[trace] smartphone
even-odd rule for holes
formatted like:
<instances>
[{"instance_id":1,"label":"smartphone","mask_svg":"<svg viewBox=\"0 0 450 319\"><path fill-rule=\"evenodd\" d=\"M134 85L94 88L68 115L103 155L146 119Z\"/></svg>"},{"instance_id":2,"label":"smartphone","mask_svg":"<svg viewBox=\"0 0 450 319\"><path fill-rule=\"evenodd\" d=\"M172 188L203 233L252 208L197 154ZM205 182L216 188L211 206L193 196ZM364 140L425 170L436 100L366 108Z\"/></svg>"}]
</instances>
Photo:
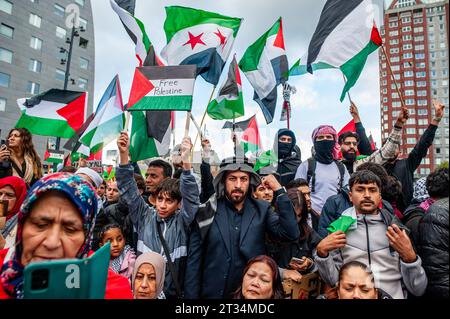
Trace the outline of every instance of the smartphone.
<instances>
[{"instance_id":1,"label":"smartphone","mask_svg":"<svg viewBox=\"0 0 450 319\"><path fill-rule=\"evenodd\" d=\"M105 294L107 277L110 258L110 243L103 246L90 257L83 259L66 259L32 263L25 267L24 272L24 299L103 299Z\"/></svg>"},{"instance_id":2,"label":"smartphone","mask_svg":"<svg viewBox=\"0 0 450 319\"><path fill-rule=\"evenodd\" d=\"M6 217L7 215L8 205L8 201L6 200L0 200L0 217Z\"/></svg>"},{"instance_id":3,"label":"smartphone","mask_svg":"<svg viewBox=\"0 0 450 319\"><path fill-rule=\"evenodd\" d=\"M305 261L306 260L305 257L300 258L292 257L290 262L292 263L303 264Z\"/></svg>"}]
</instances>

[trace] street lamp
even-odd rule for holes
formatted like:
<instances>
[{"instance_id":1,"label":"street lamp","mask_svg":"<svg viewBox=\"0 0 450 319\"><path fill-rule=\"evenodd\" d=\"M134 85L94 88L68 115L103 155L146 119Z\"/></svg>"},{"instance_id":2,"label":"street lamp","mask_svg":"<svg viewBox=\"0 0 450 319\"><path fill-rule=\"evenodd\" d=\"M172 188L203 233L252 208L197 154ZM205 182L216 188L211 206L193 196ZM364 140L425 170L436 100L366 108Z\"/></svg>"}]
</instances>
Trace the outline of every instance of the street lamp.
<instances>
[{"instance_id":1,"label":"street lamp","mask_svg":"<svg viewBox=\"0 0 450 319\"><path fill-rule=\"evenodd\" d=\"M70 70L72 55L74 39L75 37L79 37L79 32L85 32L85 28L83 26L77 27L75 27L75 23L72 28L70 39L69 37L67 37L65 42L69 45L69 49L63 48L65 47L60 47L60 53L67 53L67 60L65 59L61 59L61 65L66 65L64 84L64 90L67 90L70 73ZM60 142L61 138L57 136L56 143L56 150L59 150L60 146ZM75 85L75 80L71 78L71 83ZM54 167L55 172L57 167L56 163L55 162Z\"/></svg>"}]
</instances>

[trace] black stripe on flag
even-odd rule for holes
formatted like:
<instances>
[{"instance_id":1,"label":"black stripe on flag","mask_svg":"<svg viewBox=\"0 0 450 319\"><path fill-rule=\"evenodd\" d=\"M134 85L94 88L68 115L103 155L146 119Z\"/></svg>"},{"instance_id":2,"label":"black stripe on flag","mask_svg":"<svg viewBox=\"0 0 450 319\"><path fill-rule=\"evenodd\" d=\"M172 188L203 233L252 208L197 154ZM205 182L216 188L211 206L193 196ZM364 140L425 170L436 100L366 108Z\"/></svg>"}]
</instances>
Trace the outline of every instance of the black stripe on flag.
<instances>
[{"instance_id":1,"label":"black stripe on flag","mask_svg":"<svg viewBox=\"0 0 450 319\"><path fill-rule=\"evenodd\" d=\"M68 104L73 101L82 96L86 92L80 92L64 90L55 89L51 89L41 94L34 96L26 100L23 105L27 108L31 108L35 106L40 104L42 101L46 101L64 104Z\"/></svg>"},{"instance_id":2,"label":"black stripe on flag","mask_svg":"<svg viewBox=\"0 0 450 319\"><path fill-rule=\"evenodd\" d=\"M79 140L94 118L96 113L92 113L85 122L76 133L73 137L68 140L63 147L65 149L71 152L80 146Z\"/></svg>"},{"instance_id":3,"label":"black stripe on flag","mask_svg":"<svg viewBox=\"0 0 450 319\"><path fill-rule=\"evenodd\" d=\"M239 90L236 78L236 71L237 63L235 59L235 57L229 67L228 77L226 82L223 86L219 93L220 96L224 96L228 95L235 96L235 97L239 96Z\"/></svg>"},{"instance_id":4,"label":"black stripe on flag","mask_svg":"<svg viewBox=\"0 0 450 319\"><path fill-rule=\"evenodd\" d=\"M313 73L311 64L315 61L320 51L322 46L326 39L339 24L357 7L365 0L328 0L323 9L319 21L308 48L307 71L312 74Z\"/></svg>"},{"instance_id":5,"label":"black stripe on flag","mask_svg":"<svg viewBox=\"0 0 450 319\"><path fill-rule=\"evenodd\" d=\"M151 66L139 67L138 69L146 78L150 80L171 79L194 79L196 76L196 65L180 65L176 66Z\"/></svg>"},{"instance_id":6,"label":"black stripe on flag","mask_svg":"<svg viewBox=\"0 0 450 319\"><path fill-rule=\"evenodd\" d=\"M242 131L245 131L247 128L250 122L254 117L255 115L246 120L238 122L235 122L235 128ZM223 129L233 129L233 123L227 120L222 128Z\"/></svg>"},{"instance_id":7,"label":"black stripe on flag","mask_svg":"<svg viewBox=\"0 0 450 319\"><path fill-rule=\"evenodd\" d=\"M132 15L134 16L135 8L135 0L114 0L117 4L118 6L127 11Z\"/></svg>"},{"instance_id":8,"label":"black stripe on flag","mask_svg":"<svg viewBox=\"0 0 450 319\"><path fill-rule=\"evenodd\" d=\"M146 111L147 135L156 139L160 143L162 143L164 137L170 125L171 119L171 111Z\"/></svg>"}]
</instances>

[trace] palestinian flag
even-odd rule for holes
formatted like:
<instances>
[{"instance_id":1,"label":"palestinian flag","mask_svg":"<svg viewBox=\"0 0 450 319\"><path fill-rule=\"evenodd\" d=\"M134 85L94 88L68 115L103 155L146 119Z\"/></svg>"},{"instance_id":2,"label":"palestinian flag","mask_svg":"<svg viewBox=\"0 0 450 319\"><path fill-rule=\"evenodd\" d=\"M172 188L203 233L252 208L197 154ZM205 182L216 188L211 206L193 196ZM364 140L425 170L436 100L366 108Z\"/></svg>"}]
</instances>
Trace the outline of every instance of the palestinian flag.
<instances>
[{"instance_id":1,"label":"palestinian flag","mask_svg":"<svg viewBox=\"0 0 450 319\"><path fill-rule=\"evenodd\" d=\"M356 132L356 124L353 118L352 120L347 123L338 133L338 137L343 133L348 131L355 132Z\"/></svg>"},{"instance_id":2,"label":"palestinian flag","mask_svg":"<svg viewBox=\"0 0 450 319\"><path fill-rule=\"evenodd\" d=\"M108 181L114 178L115 178L115 169L112 165L107 167L106 168L103 172L103 179L106 181Z\"/></svg>"},{"instance_id":3,"label":"palestinian flag","mask_svg":"<svg viewBox=\"0 0 450 319\"><path fill-rule=\"evenodd\" d=\"M222 128L223 129L229 129L233 130L233 125L235 129L235 131L240 131L242 132L246 130L253 118L254 117L252 117L248 119L243 121L237 122L233 123L227 120Z\"/></svg>"},{"instance_id":4,"label":"palestinian flag","mask_svg":"<svg viewBox=\"0 0 450 319\"><path fill-rule=\"evenodd\" d=\"M197 75L201 75L206 81L212 84L217 85L224 66L230 53L239 29L242 19L225 16L216 13L179 6L170 6L165 8L167 16L164 25L167 40L167 44L161 52L161 56L167 61L168 65L178 65L193 64L197 65Z\"/></svg>"},{"instance_id":5,"label":"palestinian flag","mask_svg":"<svg viewBox=\"0 0 450 319\"><path fill-rule=\"evenodd\" d=\"M132 85L129 97L128 106L128 111L143 110L167 110L190 111L192 106L192 97L194 89L196 70L196 65L183 65L181 66L148 66L136 68Z\"/></svg>"},{"instance_id":6,"label":"palestinian flag","mask_svg":"<svg viewBox=\"0 0 450 319\"><path fill-rule=\"evenodd\" d=\"M64 159L64 151L52 150L47 149L44 155L44 161L50 163L57 163L55 164L63 163Z\"/></svg>"},{"instance_id":7,"label":"palestinian flag","mask_svg":"<svg viewBox=\"0 0 450 319\"><path fill-rule=\"evenodd\" d=\"M32 134L65 138L71 138L82 125L86 119L87 107L87 93L56 89L52 89L28 99L24 98L16 100L22 114L15 127L18 128L27 128Z\"/></svg>"},{"instance_id":8,"label":"palestinian flag","mask_svg":"<svg viewBox=\"0 0 450 319\"><path fill-rule=\"evenodd\" d=\"M89 147L91 153L96 153L105 145L116 139L118 134L123 130L125 119L119 79L118 75L116 75L109 85L102 97L96 110L94 118L83 134L80 138L81 143Z\"/></svg>"},{"instance_id":9,"label":"palestinian flag","mask_svg":"<svg viewBox=\"0 0 450 319\"><path fill-rule=\"evenodd\" d=\"M273 26L245 51L244 55L239 63L239 67L245 74L255 91L254 100L260 105L267 123L272 123L277 101L277 86L281 83L286 83L288 76L288 62L285 50L284 40L282 28L282 20L280 16Z\"/></svg>"},{"instance_id":10,"label":"palestinian flag","mask_svg":"<svg viewBox=\"0 0 450 319\"><path fill-rule=\"evenodd\" d=\"M167 129L161 141L159 141L155 138L148 138L146 113L142 111L131 112L132 120L132 125L130 139L130 150L131 160L134 162L150 158L163 156L167 154L169 150L171 131L171 125L167 125ZM154 122L160 123L163 121L157 121L157 117ZM154 114L154 112L149 112L150 114Z\"/></svg>"},{"instance_id":11,"label":"palestinian flag","mask_svg":"<svg viewBox=\"0 0 450 319\"><path fill-rule=\"evenodd\" d=\"M340 98L341 103L343 101L348 90L353 87L360 75L367 59L368 55L377 49L382 45L382 41L375 23L375 8L379 7L376 0L328 0L323 8L318 25L309 45L307 54L298 61L290 71L290 75L300 75L308 72L312 74L315 70L327 68L339 68L344 74L346 78L346 83Z\"/></svg>"},{"instance_id":12,"label":"palestinian flag","mask_svg":"<svg viewBox=\"0 0 450 319\"><path fill-rule=\"evenodd\" d=\"M218 120L238 118L244 115L244 105L242 91L242 84L239 69L235 57L234 57L229 67L228 78L220 90L217 98L215 99L208 105L207 110L208 115L213 119Z\"/></svg>"},{"instance_id":13,"label":"palestinian flag","mask_svg":"<svg viewBox=\"0 0 450 319\"><path fill-rule=\"evenodd\" d=\"M371 148L374 152L377 149L372 134L370 134L368 138L369 141L371 146Z\"/></svg>"},{"instance_id":14,"label":"palestinian flag","mask_svg":"<svg viewBox=\"0 0 450 319\"><path fill-rule=\"evenodd\" d=\"M251 153L255 153L257 151L262 148L261 141L259 133L259 131L256 119L256 115L254 115L250 120L248 125L247 127L242 134L241 139L241 145L244 150L244 154L245 154L250 151Z\"/></svg>"},{"instance_id":15,"label":"palestinian flag","mask_svg":"<svg viewBox=\"0 0 450 319\"><path fill-rule=\"evenodd\" d=\"M71 152L79 148L81 144L79 141L80 138L88 127L94 118L96 113L92 113L79 129L74 136L73 136L64 144L63 148Z\"/></svg>"},{"instance_id":16,"label":"palestinian flag","mask_svg":"<svg viewBox=\"0 0 450 319\"><path fill-rule=\"evenodd\" d=\"M155 61L154 63L158 65L162 65L162 63L155 54L155 50L146 33L143 23L138 19L134 17L135 1L133 0L110 0L111 7L116 12L129 36L135 44L135 48L136 56L139 62L139 66L144 65L146 60L151 59Z\"/></svg>"}]
</instances>

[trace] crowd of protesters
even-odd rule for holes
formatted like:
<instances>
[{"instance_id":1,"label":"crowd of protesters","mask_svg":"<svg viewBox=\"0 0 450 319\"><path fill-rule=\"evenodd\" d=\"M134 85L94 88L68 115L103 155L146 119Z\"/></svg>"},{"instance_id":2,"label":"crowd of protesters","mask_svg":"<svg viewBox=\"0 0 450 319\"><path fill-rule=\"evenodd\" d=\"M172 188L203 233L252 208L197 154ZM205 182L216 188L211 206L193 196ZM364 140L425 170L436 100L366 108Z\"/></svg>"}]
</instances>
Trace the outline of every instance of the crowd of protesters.
<instances>
[{"instance_id":1,"label":"crowd of protesters","mask_svg":"<svg viewBox=\"0 0 450 319\"><path fill-rule=\"evenodd\" d=\"M391 132L379 150L372 149L355 105L349 107L356 124L356 132L343 132L340 136L331 125L320 125L312 133L313 152L311 157L302 162L294 131L282 129L277 132L273 149L279 160L255 172L253 158L246 158L236 146L234 155L222 160L217 174L213 176L210 165L211 143L206 138L202 142L202 160L199 172L195 172L190 159L193 146L190 138L186 137L172 150L171 160L155 159L149 162L144 178L135 163L130 162L130 139L125 131L118 138L119 161L113 178L105 180L95 171L86 167L75 169L66 166L56 173L43 176L41 161L34 148L28 129L12 129L0 151L0 298L24 298L24 268L31 263L60 259L87 258L109 242L110 258L104 297L110 299L207 299L211 298L262 299L287 299L294 289L305 286L305 281L315 282L314 289L296 296L300 298L341 299L449 298L449 197L449 167L439 167L426 177L414 181L414 173L426 156L444 112L444 104L434 101L434 118L412 151L404 157L400 155L403 128L409 116L407 109L402 108Z\"/></svg>"}]
</instances>

